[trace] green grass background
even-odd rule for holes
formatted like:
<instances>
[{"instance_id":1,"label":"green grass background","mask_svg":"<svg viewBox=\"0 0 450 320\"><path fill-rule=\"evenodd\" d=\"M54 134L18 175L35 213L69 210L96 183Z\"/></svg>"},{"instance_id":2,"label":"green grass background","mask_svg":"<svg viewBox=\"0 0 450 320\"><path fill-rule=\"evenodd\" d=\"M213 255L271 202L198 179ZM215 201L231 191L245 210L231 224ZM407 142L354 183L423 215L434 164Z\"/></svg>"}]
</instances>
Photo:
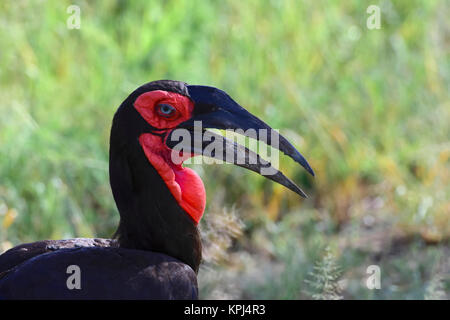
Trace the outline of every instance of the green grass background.
<instances>
[{"instance_id":1,"label":"green grass background","mask_svg":"<svg viewBox=\"0 0 450 320\"><path fill-rule=\"evenodd\" d=\"M242 298L309 299L317 289L309 283L319 273L335 272L313 268L330 251L340 272L336 277L342 297L350 299L415 299L448 297L450 214L450 102L449 97L450 7L448 1L192 1L20 1L0 1L0 252L14 245L48 238L89 237L111 237L119 220L108 182L108 144L110 125L115 110L131 91L145 82L160 79L172 79L222 88L250 111L281 131L307 158L316 172L316 178L310 177L289 159L280 159L283 172L304 187L311 198L301 201L295 194L255 174L233 166L194 166L204 180L208 196L206 213L201 226L205 241L205 262L198 278L202 298ZM370 290L366 288L367 267L374 264L381 267L381 290ZM381 7L381 29L368 30L366 8L372 3ZM77 4L81 10L81 29L67 29L67 6Z\"/></svg>"}]
</instances>

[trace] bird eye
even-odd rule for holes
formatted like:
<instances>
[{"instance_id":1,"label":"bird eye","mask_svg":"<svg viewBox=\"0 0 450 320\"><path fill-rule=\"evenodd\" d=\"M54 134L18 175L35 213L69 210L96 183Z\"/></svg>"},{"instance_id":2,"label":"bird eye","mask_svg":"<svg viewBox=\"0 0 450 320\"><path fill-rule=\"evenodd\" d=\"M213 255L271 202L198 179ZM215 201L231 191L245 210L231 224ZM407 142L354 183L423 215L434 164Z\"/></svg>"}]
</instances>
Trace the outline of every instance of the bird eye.
<instances>
[{"instance_id":1,"label":"bird eye","mask_svg":"<svg viewBox=\"0 0 450 320\"><path fill-rule=\"evenodd\" d=\"M172 106L168 104L159 104L156 106L156 110L158 114L159 115L166 118L172 118L175 114L176 116L176 109Z\"/></svg>"}]
</instances>

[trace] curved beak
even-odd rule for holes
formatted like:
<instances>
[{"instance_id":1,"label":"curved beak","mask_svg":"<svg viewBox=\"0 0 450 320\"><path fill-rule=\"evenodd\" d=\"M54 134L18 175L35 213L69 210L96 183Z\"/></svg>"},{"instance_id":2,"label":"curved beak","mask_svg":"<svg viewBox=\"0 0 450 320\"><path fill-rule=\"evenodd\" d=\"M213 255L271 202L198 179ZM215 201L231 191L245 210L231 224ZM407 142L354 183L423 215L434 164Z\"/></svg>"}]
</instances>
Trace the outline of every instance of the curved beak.
<instances>
[{"instance_id":1,"label":"curved beak","mask_svg":"<svg viewBox=\"0 0 450 320\"><path fill-rule=\"evenodd\" d=\"M177 129L186 129L192 133L193 139L180 141L179 136L175 135L176 130L172 131L166 140L166 145L175 150L188 150L192 153L209 157L235 164L258 173L290 189L303 197L307 196L297 185L285 176L270 163L245 147L205 129L234 130L238 133L262 142L284 153L298 163L314 176L314 172L306 160L294 146L285 138L261 120L247 111L222 90L212 87L205 86L189 85L188 90L191 98L195 105L192 118L180 124ZM211 149L210 144L215 144L215 148ZM196 131L203 134L195 134Z\"/></svg>"}]
</instances>

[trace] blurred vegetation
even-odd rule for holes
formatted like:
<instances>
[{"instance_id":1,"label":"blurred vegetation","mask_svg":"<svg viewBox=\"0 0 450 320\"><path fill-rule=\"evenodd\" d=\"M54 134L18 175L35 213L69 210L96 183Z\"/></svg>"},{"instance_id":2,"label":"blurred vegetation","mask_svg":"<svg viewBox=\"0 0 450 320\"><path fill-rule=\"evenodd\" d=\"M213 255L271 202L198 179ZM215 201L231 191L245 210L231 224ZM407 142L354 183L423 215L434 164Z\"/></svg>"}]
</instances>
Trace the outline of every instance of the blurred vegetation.
<instances>
[{"instance_id":1,"label":"blurred vegetation","mask_svg":"<svg viewBox=\"0 0 450 320\"><path fill-rule=\"evenodd\" d=\"M326 261L339 268L339 294L348 299L418 299L448 298L450 260L450 101L449 97L450 7L447 1L223 1L18 1L0 1L0 252L14 245L47 238L90 237L110 237L119 221L108 180L108 143L111 120L116 109L129 93L144 82L160 79L175 79L194 84L212 85L223 89L249 110L280 130L305 155L316 172L316 179L310 177L289 159L281 159L281 169L302 186L311 198L305 200L259 176L233 166L194 166L204 180L208 195L207 210L201 226L205 240L205 262L198 276L202 298L239 298L312 299L307 283L324 272L313 268ZM370 30L366 27L367 7L373 3L381 7L381 30ZM381 290L368 290L366 267L374 264L381 267ZM81 29L67 29L67 7L73 3L81 7Z\"/></svg>"}]
</instances>

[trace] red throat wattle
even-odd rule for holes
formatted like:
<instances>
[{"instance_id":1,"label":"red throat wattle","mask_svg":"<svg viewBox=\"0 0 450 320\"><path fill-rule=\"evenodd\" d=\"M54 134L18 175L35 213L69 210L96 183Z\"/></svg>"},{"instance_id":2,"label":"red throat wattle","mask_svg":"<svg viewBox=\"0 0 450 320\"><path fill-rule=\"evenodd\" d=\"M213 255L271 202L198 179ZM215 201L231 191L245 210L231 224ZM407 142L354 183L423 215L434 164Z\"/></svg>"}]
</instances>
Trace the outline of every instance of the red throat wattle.
<instances>
[{"instance_id":1,"label":"red throat wattle","mask_svg":"<svg viewBox=\"0 0 450 320\"><path fill-rule=\"evenodd\" d=\"M180 164L173 163L171 159L171 150L163 144L161 137L146 133L140 136L139 140L147 158L164 181L170 191L179 205L189 214L197 225L204 212L206 200L206 194L203 182L196 172L189 168L184 167Z\"/></svg>"},{"instance_id":2,"label":"red throat wattle","mask_svg":"<svg viewBox=\"0 0 450 320\"><path fill-rule=\"evenodd\" d=\"M204 212L206 201L206 194L203 182L196 172L189 168L183 167L181 163L173 163L171 156L172 150L166 146L161 136L148 133L144 133L139 138L140 145L143 149L146 156L149 161L161 177L177 202L186 213L198 224ZM137 110L146 121L153 126L164 131L168 131L192 116L193 104L189 98L175 93L157 90L145 93L138 97L134 105ZM155 107L159 104L169 104L176 108L177 116L172 119L165 119L158 116L155 112Z\"/></svg>"}]
</instances>

